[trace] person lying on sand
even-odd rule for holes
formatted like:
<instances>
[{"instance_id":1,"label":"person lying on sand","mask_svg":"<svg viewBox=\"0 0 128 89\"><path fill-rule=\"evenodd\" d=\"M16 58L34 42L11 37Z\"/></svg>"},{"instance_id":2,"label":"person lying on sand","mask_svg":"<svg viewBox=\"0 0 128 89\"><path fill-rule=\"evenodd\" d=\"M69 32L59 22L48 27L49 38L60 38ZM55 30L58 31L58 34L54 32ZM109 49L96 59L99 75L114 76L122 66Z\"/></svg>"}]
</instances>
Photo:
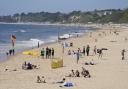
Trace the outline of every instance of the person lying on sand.
<instances>
[{"instance_id":1,"label":"person lying on sand","mask_svg":"<svg viewBox=\"0 0 128 89\"><path fill-rule=\"evenodd\" d=\"M29 70L34 69L38 69L36 65L31 64L30 62L26 63L26 60L22 65L22 69L27 70L28 69Z\"/></svg>"},{"instance_id":2,"label":"person lying on sand","mask_svg":"<svg viewBox=\"0 0 128 89\"><path fill-rule=\"evenodd\" d=\"M62 85L58 86L60 87L72 87L74 85L70 82L67 82L65 78L64 77L61 81L55 82Z\"/></svg>"},{"instance_id":3,"label":"person lying on sand","mask_svg":"<svg viewBox=\"0 0 128 89\"><path fill-rule=\"evenodd\" d=\"M65 83L66 79L64 78L60 81L59 81L55 83L60 83L61 84Z\"/></svg>"},{"instance_id":4,"label":"person lying on sand","mask_svg":"<svg viewBox=\"0 0 128 89\"><path fill-rule=\"evenodd\" d=\"M93 59L89 62L85 62L85 65L95 65L96 64Z\"/></svg>"}]
</instances>

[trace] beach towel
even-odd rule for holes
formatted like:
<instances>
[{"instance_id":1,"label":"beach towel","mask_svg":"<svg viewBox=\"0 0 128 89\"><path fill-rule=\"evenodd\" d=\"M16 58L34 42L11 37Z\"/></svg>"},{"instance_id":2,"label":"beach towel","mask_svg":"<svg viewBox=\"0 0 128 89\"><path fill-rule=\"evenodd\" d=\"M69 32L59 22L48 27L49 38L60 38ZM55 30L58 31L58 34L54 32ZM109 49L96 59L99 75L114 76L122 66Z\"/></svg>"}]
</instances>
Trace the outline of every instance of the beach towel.
<instances>
[{"instance_id":1,"label":"beach towel","mask_svg":"<svg viewBox=\"0 0 128 89\"><path fill-rule=\"evenodd\" d=\"M67 82L63 85L66 87L73 87L73 83L69 82Z\"/></svg>"}]
</instances>

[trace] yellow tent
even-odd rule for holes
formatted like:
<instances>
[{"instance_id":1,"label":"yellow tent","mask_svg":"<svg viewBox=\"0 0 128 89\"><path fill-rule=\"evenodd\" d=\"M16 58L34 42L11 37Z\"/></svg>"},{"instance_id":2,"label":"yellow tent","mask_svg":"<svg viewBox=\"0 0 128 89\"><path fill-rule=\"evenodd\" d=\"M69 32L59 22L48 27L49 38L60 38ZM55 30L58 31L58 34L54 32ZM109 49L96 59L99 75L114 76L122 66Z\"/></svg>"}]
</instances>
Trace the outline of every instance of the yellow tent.
<instances>
[{"instance_id":1,"label":"yellow tent","mask_svg":"<svg viewBox=\"0 0 128 89\"><path fill-rule=\"evenodd\" d=\"M40 53L36 51L26 51L22 52L22 54L27 55L36 56L40 56Z\"/></svg>"},{"instance_id":2,"label":"yellow tent","mask_svg":"<svg viewBox=\"0 0 128 89\"><path fill-rule=\"evenodd\" d=\"M63 60L61 59L53 59L51 63L51 68L54 68L52 69L63 67Z\"/></svg>"}]
</instances>

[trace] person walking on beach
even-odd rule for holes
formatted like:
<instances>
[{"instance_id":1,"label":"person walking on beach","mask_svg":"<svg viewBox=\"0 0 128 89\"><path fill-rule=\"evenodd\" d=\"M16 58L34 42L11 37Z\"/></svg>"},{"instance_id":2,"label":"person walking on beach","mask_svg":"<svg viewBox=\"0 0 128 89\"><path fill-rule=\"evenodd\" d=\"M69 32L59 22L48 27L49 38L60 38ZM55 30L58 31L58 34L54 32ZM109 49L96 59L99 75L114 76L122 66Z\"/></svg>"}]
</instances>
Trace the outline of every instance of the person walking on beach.
<instances>
[{"instance_id":1,"label":"person walking on beach","mask_svg":"<svg viewBox=\"0 0 128 89\"><path fill-rule=\"evenodd\" d=\"M87 45L86 50L87 56L89 56L90 47L91 46Z\"/></svg>"},{"instance_id":2,"label":"person walking on beach","mask_svg":"<svg viewBox=\"0 0 128 89\"><path fill-rule=\"evenodd\" d=\"M80 58L80 51L78 50L76 54L77 58L77 65Z\"/></svg>"}]
</instances>

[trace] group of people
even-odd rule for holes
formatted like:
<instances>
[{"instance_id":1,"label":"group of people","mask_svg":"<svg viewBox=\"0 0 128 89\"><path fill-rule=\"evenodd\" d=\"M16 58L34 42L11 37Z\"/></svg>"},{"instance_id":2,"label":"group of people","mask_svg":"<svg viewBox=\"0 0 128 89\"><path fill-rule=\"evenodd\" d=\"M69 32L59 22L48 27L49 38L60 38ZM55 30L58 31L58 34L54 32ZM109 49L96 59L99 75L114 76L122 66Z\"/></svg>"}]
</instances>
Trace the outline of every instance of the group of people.
<instances>
[{"instance_id":1,"label":"group of people","mask_svg":"<svg viewBox=\"0 0 128 89\"><path fill-rule=\"evenodd\" d=\"M26 60L22 65L22 69L26 70L37 69L38 69L36 65L31 64L30 62L26 63Z\"/></svg>"},{"instance_id":2,"label":"group of people","mask_svg":"<svg viewBox=\"0 0 128 89\"><path fill-rule=\"evenodd\" d=\"M90 47L91 46L87 45L86 49L84 45L82 51L79 47L76 52L74 50L72 51L69 49L67 54L69 55L73 55L71 54L75 55L76 53L77 62L77 64L80 58L80 56L83 56L81 55L86 56L84 55L89 56L90 54ZM103 52L103 50L109 50L107 48L103 48L97 49L96 44L93 49L93 54L91 55L95 55L98 54L98 58L102 58Z\"/></svg>"},{"instance_id":3,"label":"group of people","mask_svg":"<svg viewBox=\"0 0 128 89\"><path fill-rule=\"evenodd\" d=\"M89 79L91 76L88 70L87 70L83 67L82 66L82 70L80 74L79 70L74 71L73 69L72 69L70 74L67 76L65 77L80 77L80 75L86 78L88 77Z\"/></svg>"},{"instance_id":4,"label":"group of people","mask_svg":"<svg viewBox=\"0 0 128 89\"><path fill-rule=\"evenodd\" d=\"M44 58L49 59L50 58L54 58L54 48L49 48L47 47L46 49L44 48L41 49L41 57Z\"/></svg>"},{"instance_id":5,"label":"group of people","mask_svg":"<svg viewBox=\"0 0 128 89\"><path fill-rule=\"evenodd\" d=\"M11 49L7 52L6 53L7 57L9 54L10 56L15 54L15 50L13 49Z\"/></svg>"}]
</instances>

